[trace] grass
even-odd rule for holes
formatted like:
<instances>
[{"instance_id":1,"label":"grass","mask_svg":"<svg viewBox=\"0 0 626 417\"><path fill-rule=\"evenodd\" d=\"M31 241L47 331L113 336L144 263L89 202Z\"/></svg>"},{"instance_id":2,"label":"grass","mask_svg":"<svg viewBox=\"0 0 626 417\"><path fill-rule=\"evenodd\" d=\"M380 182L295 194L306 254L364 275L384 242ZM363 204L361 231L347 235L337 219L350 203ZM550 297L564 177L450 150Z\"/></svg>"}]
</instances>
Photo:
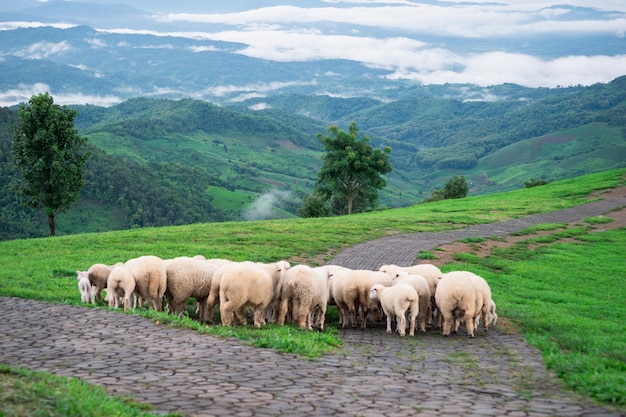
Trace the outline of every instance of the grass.
<instances>
[{"instance_id":1,"label":"grass","mask_svg":"<svg viewBox=\"0 0 626 417\"><path fill-rule=\"evenodd\" d=\"M0 416L64 417L69 416L95 417L108 416L146 417L154 415L150 405L136 403L132 398L107 396L103 389L74 378L59 377L41 372L30 371L22 368L11 368L0 365ZM179 414L170 414L166 416L174 417Z\"/></svg>"},{"instance_id":2,"label":"grass","mask_svg":"<svg viewBox=\"0 0 626 417\"><path fill-rule=\"evenodd\" d=\"M200 254L210 257L269 262L284 258L293 263L322 264L346 247L389 234L453 229L571 207L583 203L592 191L622 185L626 170L615 170L542 186L505 193L425 204L412 207L334 218L204 224L0 242L0 296L12 296L59 303L80 304L75 275L77 269L83 270L95 263L112 263L145 254L153 254L164 258ZM566 230L561 224L538 227L559 234L554 240L569 237L576 242L531 249L530 242L522 242L510 248L495 250L486 259L470 254L459 254L445 269L467 269L483 275L491 285L500 315L513 321L520 327L530 343L540 348L548 367L555 370L569 387L603 403L620 406L626 405L626 333L624 326L626 319L626 288L623 284L623 249L626 245L626 233L622 230L591 233L584 227ZM186 327L223 337L236 337L254 346L267 347L313 359L337 347L341 342L331 324L323 333L303 332L292 326L267 326L258 331L249 326L228 328L202 325L188 317L179 318L140 309L137 313L166 325ZM42 384L54 387L51 395L59 402L76 402L81 400L71 385L73 380L5 368L0 378L1 394L21 398L19 407L32 407L22 416L47 407L47 401L25 396ZM136 415L131 411L118 411L96 415ZM101 405L82 405L86 415ZM110 401L102 392L94 391L96 399ZM129 405L127 401L118 399L115 408ZM534 231L528 231L529 239L537 238Z\"/></svg>"},{"instance_id":3,"label":"grass","mask_svg":"<svg viewBox=\"0 0 626 417\"><path fill-rule=\"evenodd\" d=\"M525 242L520 242L509 248L493 249L491 255L484 258L469 254L458 254L457 263L446 265L445 270L465 269L473 271L488 279L498 305L498 314L514 321L525 335L529 343L539 348L548 367L556 372L569 388L591 397L602 403L622 406L626 406L626 329L624 322L626 315L626 288L624 284L623 249L626 245L626 229L599 232L575 232L575 241L571 243L558 243L533 249ZM554 235L565 235L562 231Z\"/></svg>"}]
</instances>

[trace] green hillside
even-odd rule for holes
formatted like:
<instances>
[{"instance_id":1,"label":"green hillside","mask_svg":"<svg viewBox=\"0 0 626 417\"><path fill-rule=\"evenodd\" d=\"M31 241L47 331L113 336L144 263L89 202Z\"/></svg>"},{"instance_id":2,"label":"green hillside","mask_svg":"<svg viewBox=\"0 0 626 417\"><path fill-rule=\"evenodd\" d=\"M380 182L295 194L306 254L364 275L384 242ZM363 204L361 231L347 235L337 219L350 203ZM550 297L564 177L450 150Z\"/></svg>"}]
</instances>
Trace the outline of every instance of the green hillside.
<instances>
[{"instance_id":1,"label":"green hillside","mask_svg":"<svg viewBox=\"0 0 626 417\"><path fill-rule=\"evenodd\" d=\"M73 107L80 113L75 123L80 135L86 136L94 155L87 166L87 183L79 203L58 217L57 231L61 234L259 218L294 216L302 198L313 189L321 163L321 145L317 136L334 123L345 129L354 120L363 133L371 136L373 146L390 146L393 171L387 175L387 187L379 193L381 207L405 207L421 202L454 175L463 175L471 182L470 194L487 194L519 188L532 178L550 182L626 165L626 76L609 83L585 87L554 89L529 89L507 85L495 90L501 95L495 101L474 102L440 98L426 90L408 91L404 98L388 103L371 99L289 95L255 99L227 108L196 100L171 100L138 98L107 108L88 105ZM40 212L21 209L9 188L12 171L7 163L12 139L11 124L17 120L14 108L0 111L0 180L2 221L0 239L46 236L45 220Z\"/></svg>"}]
</instances>

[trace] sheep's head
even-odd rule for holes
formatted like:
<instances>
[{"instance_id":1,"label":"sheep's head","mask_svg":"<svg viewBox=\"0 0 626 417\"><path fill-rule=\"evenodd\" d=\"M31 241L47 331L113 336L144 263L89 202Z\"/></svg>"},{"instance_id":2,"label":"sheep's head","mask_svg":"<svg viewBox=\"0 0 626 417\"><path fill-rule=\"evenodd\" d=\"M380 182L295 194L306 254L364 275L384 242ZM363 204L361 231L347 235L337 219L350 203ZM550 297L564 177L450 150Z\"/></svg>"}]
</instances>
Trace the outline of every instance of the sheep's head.
<instances>
[{"instance_id":1,"label":"sheep's head","mask_svg":"<svg viewBox=\"0 0 626 417\"><path fill-rule=\"evenodd\" d=\"M76 271L77 275L77 280L79 280L79 281L84 278L89 279L89 272L87 271Z\"/></svg>"},{"instance_id":2,"label":"sheep's head","mask_svg":"<svg viewBox=\"0 0 626 417\"><path fill-rule=\"evenodd\" d=\"M381 292L384 287L384 286L380 284L375 284L377 285L372 286L370 292L370 299L378 299L379 297L379 293Z\"/></svg>"}]
</instances>

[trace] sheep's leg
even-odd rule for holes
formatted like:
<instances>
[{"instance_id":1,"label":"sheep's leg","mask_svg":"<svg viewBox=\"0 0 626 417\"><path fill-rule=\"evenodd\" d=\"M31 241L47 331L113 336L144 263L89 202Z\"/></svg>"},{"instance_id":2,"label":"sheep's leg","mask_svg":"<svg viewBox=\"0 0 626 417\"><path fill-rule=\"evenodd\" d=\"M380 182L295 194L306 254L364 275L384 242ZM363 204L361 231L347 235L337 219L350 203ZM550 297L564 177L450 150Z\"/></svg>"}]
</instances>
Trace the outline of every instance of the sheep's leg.
<instances>
[{"instance_id":1,"label":"sheep's leg","mask_svg":"<svg viewBox=\"0 0 626 417\"><path fill-rule=\"evenodd\" d=\"M466 326L468 335L471 338L475 337L474 336L474 321L472 316L466 312L465 317Z\"/></svg>"},{"instance_id":2,"label":"sheep's leg","mask_svg":"<svg viewBox=\"0 0 626 417\"><path fill-rule=\"evenodd\" d=\"M449 312L443 313L445 312L440 311L442 318L443 335L445 336L449 336L451 329L453 321L453 314Z\"/></svg>"},{"instance_id":3,"label":"sheep's leg","mask_svg":"<svg viewBox=\"0 0 626 417\"><path fill-rule=\"evenodd\" d=\"M391 332L392 334L391 325L392 320L391 318L391 314L389 314L386 312L385 311L386 317L387 326L386 333L390 334Z\"/></svg>"},{"instance_id":4,"label":"sheep's leg","mask_svg":"<svg viewBox=\"0 0 626 417\"><path fill-rule=\"evenodd\" d=\"M405 314L397 314L395 319L399 322L398 327L399 333L401 337L404 337L406 332L406 318Z\"/></svg>"},{"instance_id":5,"label":"sheep's leg","mask_svg":"<svg viewBox=\"0 0 626 417\"><path fill-rule=\"evenodd\" d=\"M258 306L254 308L253 316L254 318L254 327L258 329L259 328L261 328L263 320L263 314L264 308Z\"/></svg>"},{"instance_id":6,"label":"sheep's leg","mask_svg":"<svg viewBox=\"0 0 626 417\"><path fill-rule=\"evenodd\" d=\"M278 325L282 325L281 326L285 324L286 316L288 312L288 308L289 300L288 298L284 298L281 300L277 321Z\"/></svg>"},{"instance_id":7,"label":"sheep's leg","mask_svg":"<svg viewBox=\"0 0 626 417\"><path fill-rule=\"evenodd\" d=\"M415 329L416 325L416 318L417 316L412 310L409 319L410 319L409 324L409 334L410 336L414 336Z\"/></svg>"},{"instance_id":8,"label":"sheep's leg","mask_svg":"<svg viewBox=\"0 0 626 417\"><path fill-rule=\"evenodd\" d=\"M300 302L297 308L298 324L300 329L306 329L307 327L307 317L309 313L308 309L305 303L301 302Z\"/></svg>"},{"instance_id":9,"label":"sheep's leg","mask_svg":"<svg viewBox=\"0 0 626 417\"><path fill-rule=\"evenodd\" d=\"M231 302L221 302L220 305L220 313L222 324L222 325L227 326L233 325L232 324L234 320L234 314L233 307Z\"/></svg>"}]
</instances>

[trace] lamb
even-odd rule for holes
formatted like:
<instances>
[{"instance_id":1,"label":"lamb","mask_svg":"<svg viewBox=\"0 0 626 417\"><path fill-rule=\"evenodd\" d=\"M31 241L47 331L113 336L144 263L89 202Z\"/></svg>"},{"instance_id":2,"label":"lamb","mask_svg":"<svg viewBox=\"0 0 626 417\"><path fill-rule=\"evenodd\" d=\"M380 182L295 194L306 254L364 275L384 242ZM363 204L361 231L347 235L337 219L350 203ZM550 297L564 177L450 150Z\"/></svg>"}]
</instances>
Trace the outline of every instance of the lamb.
<instances>
[{"instance_id":1,"label":"lamb","mask_svg":"<svg viewBox=\"0 0 626 417\"><path fill-rule=\"evenodd\" d=\"M430 264L421 264L404 267L397 266L397 265L390 264L381 266L379 270L387 273L393 276L398 270L402 270L410 274L415 274L423 276L428 281L431 298L431 317L428 318L428 324L430 325L433 319L432 315L436 309L436 303L434 298L437 286L442 276L442 272L437 266Z\"/></svg>"},{"instance_id":2,"label":"lamb","mask_svg":"<svg viewBox=\"0 0 626 417\"><path fill-rule=\"evenodd\" d=\"M370 302L368 310L369 312L371 326L375 326L378 322L383 314L382 308L378 299L370 299ZM392 277L388 274L380 271L376 271L371 274L371 284L381 284L385 286L393 286L393 281Z\"/></svg>"},{"instance_id":3,"label":"lamb","mask_svg":"<svg viewBox=\"0 0 626 417\"><path fill-rule=\"evenodd\" d=\"M278 318L277 320L279 325L284 325L286 316L291 304L293 311L297 318L300 329L304 329L313 330L314 323L320 331L324 331L324 322L329 290L328 282L329 276L329 271L325 268L312 268L306 265L298 265L289 269L285 275L280 287L280 300ZM313 322L315 317L316 323Z\"/></svg>"},{"instance_id":4,"label":"lamb","mask_svg":"<svg viewBox=\"0 0 626 417\"><path fill-rule=\"evenodd\" d=\"M498 316L496 312L496 303L492 300L491 300L489 312L488 317L489 325L496 325L497 323ZM479 315L475 320L475 326L477 329L480 323L480 319L481 315Z\"/></svg>"},{"instance_id":5,"label":"lamb","mask_svg":"<svg viewBox=\"0 0 626 417\"><path fill-rule=\"evenodd\" d=\"M213 274L217 268L217 264L212 264L204 260L200 260L197 258L179 257L171 260L167 263L166 270L167 281L165 295L167 299L169 313L181 315L185 310L185 306L188 299L193 297L198 302L199 306L198 310L200 317L200 321L206 322L206 302L211 286Z\"/></svg>"},{"instance_id":6,"label":"lamb","mask_svg":"<svg viewBox=\"0 0 626 417\"><path fill-rule=\"evenodd\" d=\"M419 313L419 298L417 293L411 285L399 283L390 287L386 287L381 284L377 284L373 285L370 291L370 298L374 298L379 300L384 312L387 317L387 333L391 333L391 324L392 316L395 315L397 323L397 330L402 338L406 333L406 316L409 315L409 335L414 336L416 317Z\"/></svg>"},{"instance_id":7,"label":"lamb","mask_svg":"<svg viewBox=\"0 0 626 417\"><path fill-rule=\"evenodd\" d=\"M167 284L166 262L157 256L147 255L128 260L125 264L135 279L136 283L135 291L151 306L157 311L163 311L163 300Z\"/></svg>"},{"instance_id":8,"label":"lamb","mask_svg":"<svg viewBox=\"0 0 626 417\"><path fill-rule=\"evenodd\" d=\"M124 312L131 308L131 299L135 289L136 284L135 279L128 268L124 266L115 266L109 275L107 282L107 296L109 307L119 308L119 304L118 297L123 299Z\"/></svg>"},{"instance_id":9,"label":"lamb","mask_svg":"<svg viewBox=\"0 0 626 417\"><path fill-rule=\"evenodd\" d=\"M95 297L99 303L102 303L102 290L107 287L107 283L108 277L111 271L112 267L107 265L98 263L93 265L86 271L88 275L91 285L95 287Z\"/></svg>"},{"instance_id":10,"label":"lamb","mask_svg":"<svg viewBox=\"0 0 626 417\"><path fill-rule=\"evenodd\" d=\"M417 317L419 324L420 331L425 333L427 322L432 318L430 286L427 281L423 276L415 274L410 274L405 271L397 271L393 277L393 282L395 286L401 283L411 285L417 292L419 299L419 313Z\"/></svg>"},{"instance_id":11,"label":"lamb","mask_svg":"<svg viewBox=\"0 0 626 417\"><path fill-rule=\"evenodd\" d=\"M435 296L437 307L441 314L443 321L443 335L448 337L455 319L464 319L466 324L467 332L470 338L474 338L474 319L482 307L482 294L477 290L470 277L472 274L466 271L452 271L443 275L437 286Z\"/></svg>"},{"instance_id":12,"label":"lamb","mask_svg":"<svg viewBox=\"0 0 626 417\"><path fill-rule=\"evenodd\" d=\"M274 299L275 281L268 267L263 267L258 265L242 264L229 264L221 276L220 289L219 288L220 300L220 311L222 323L225 326L232 325L234 321L236 312L240 312L244 306L250 306L253 310L254 326L259 329L264 323L263 315L264 311L272 301Z\"/></svg>"},{"instance_id":13,"label":"lamb","mask_svg":"<svg viewBox=\"0 0 626 417\"><path fill-rule=\"evenodd\" d=\"M95 287L92 287L89 277L88 271L77 271L78 288L81 294L81 302L95 304L95 293L96 291Z\"/></svg>"},{"instance_id":14,"label":"lamb","mask_svg":"<svg viewBox=\"0 0 626 417\"><path fill-rule=\"evenodd\" d=\"M372 284L371 276L374 271L368 270L337 269L333 272L331 289L332 293L332 297L338 308L340 321L343 329L347 327L347 315L350 314L353 328L357 328L357 311L360 307L361 330L366 328L366 317L369 309L370 299L369 295Z\"/></svg>"}]
</instances>

